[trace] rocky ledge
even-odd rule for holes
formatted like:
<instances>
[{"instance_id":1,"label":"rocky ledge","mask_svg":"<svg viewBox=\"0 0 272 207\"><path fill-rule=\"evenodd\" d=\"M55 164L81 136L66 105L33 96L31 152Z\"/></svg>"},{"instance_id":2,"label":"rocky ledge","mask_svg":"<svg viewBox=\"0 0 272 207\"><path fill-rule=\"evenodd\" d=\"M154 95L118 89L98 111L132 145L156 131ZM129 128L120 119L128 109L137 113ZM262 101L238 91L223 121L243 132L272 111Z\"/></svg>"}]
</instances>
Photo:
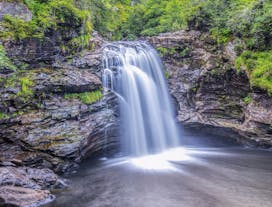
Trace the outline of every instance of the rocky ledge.
<instances>
[{"instance_id":1,"label":"rocky ledge","mask_svg":"<svg viewBox=\"0 0 272 207\"><path fill-rule=\"evenodd\" d=\"M178 116L178 120L184 124L186 128L193 128L197 131L208 129L209 132L233 138L247 145L269 148L272 146L272 97L259 89L251 89L246 72L237 72L234 66L235 54L232 42L225 46L218 46L208 33L203 33L196 31L178 31L180 32L162 34L154 37L148 38L149 42L156 47L162 56L171 92L177 103ZM246 102L246 97L252 97L250 103Z\"/></svg>"}]
</instances>

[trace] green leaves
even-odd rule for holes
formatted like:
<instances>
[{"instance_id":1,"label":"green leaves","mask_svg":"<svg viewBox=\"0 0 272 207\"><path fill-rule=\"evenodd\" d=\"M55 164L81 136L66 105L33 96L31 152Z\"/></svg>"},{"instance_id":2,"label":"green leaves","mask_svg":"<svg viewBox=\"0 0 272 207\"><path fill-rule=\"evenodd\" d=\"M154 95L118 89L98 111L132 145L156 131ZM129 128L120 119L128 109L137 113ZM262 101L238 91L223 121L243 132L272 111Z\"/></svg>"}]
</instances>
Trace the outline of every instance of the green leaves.
<instances>
[{"instance_id":1,"label":"green leaves","mask_svg":"<svg viewBox=\"0 0 272 207\"><path fill-rule=\"evenodd\" d=\"M82 103L87 104L91 104L96 102L100 100L103 96L102 92L100 91L102 90L96 90L98 91L89 92L79 93L65 94L64 98L68 100L73 99L79 99Z\"/></svg>"},{"instance_id":2,"label":"green leaves","mask_svg":"<svg viewBox=\"0 0 272 207\"><path fill-rule=\"evenodd\" d=\"M4 69L12 70L16 70L16 67L12 62L6 55L6 52L3 46L0 43L0 70L6 70Z\"/></svg>"},{"instance_id":3,"label":"green leaves","mask_svg":"<svg viewBox=\"0 0 272 207\"><path fill-rule=\"evenodd\" d=\"M250 82L252 86L258 87L265 90L270 94L272 94L272 51L260 52L244 51L241 55L236 61L236 68L246 70L248 73L250 78Z\"/></svg>"},{"instance_id":4,"label":"green leaves","mask_svg":"<svg viewBox=\"0 0 272 207\"><path fill-rule=\"evenodd\" d=\"M47 31L54 30L61 30L65 27L80 28L81 32L81 35L90 35L92 31L90 10L86 9L81 9L77 8L74 0L50 0L46 1L36 0L24 0L24 2L32 12L33 16L32 20L28 22L21 19L6 15L1 25L5 29L0 33L0 38L10 38L15 40L19 40L24 39L30 37L42 38Z\"/></svg>"}]
</instances>

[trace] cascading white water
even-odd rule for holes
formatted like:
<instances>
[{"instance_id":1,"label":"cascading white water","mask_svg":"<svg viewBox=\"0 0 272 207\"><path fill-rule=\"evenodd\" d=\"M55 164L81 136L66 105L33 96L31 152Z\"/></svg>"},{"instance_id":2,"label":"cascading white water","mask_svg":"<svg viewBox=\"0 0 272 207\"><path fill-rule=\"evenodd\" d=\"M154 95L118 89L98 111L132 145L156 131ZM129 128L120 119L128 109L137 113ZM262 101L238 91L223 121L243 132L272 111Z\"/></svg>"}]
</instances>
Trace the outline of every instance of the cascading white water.
<instances>
[{"instance_id":1,"label":"cascading white water","mask_svg":"<svg viewBox=\"0 0 272 207\"><path fill-rule=\"evenodd\" d=\"M179 143L178 131L175 120L171 102L164 77L161 61L156 51L151 46L144 42L115 42L105 46L104 51L103 68L103 84L105 89L113 92L119 97L120 111L122 124L121 133L123 137L122 148L124 153L137 156L160 152L168 148L177 146Z\"/></svg>"}]
</instances>

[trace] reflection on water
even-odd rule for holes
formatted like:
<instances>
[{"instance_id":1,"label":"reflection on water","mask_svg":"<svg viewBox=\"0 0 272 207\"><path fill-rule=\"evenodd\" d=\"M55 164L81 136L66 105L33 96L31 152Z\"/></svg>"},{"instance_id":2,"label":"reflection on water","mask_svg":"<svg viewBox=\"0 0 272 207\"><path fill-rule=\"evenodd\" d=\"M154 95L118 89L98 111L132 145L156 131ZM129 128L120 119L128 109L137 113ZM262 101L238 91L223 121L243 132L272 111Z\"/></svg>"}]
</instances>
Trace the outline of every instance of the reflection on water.
<instances>
[{"instance_id":1,"label":"reflection on water","mask_svg":"<svg viewBox=\"0 0 272 207\"><path fill-rule=\"evenodd\" d=\"M177 148L160 154L139 158L120 158L104 160L100 160L95 162L91 161L84 163L78 173L70 177L70 185L69 189L57 194L57 199L45 207L138 207L217 207L271 207L272 199L272 152L239 148L212 148L205 147L201 148Z\"/></svg>"}]
</instances>

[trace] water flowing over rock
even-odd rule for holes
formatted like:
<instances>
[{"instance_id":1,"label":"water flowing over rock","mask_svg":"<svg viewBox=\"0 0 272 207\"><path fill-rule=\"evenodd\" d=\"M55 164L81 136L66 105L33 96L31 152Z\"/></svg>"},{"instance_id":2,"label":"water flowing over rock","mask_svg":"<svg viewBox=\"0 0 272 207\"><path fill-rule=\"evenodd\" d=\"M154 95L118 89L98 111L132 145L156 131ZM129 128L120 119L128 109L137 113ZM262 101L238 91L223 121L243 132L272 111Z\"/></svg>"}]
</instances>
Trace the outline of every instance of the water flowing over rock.
<instances>
[{"instance_id":1,"label":"water flowing over rock","mask_svg":"<svg viewBox=\"0 0 272 207\"><path fill-rule=\"evenodd\" d=\"M179 137L170 100L165 81L160 59L155 50L150 46L143 42L118 42L107 45L104 50L104 70L103 77L104 87L114 92L119 99L121 118L122 119L121 128L123 139L123 149L126 153L134 155L140 155L162 151L169 147L177 146Z\"/></svg>"}]
</instances>

